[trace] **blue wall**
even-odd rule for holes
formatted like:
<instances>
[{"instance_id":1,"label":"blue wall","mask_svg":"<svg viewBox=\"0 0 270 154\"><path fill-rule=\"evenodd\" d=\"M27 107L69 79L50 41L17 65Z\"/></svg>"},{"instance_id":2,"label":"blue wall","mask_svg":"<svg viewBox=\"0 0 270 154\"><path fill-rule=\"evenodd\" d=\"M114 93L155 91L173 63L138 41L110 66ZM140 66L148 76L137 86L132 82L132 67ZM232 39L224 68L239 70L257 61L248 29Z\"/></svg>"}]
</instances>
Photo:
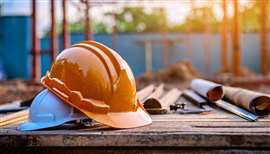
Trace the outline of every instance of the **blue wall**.
<instances>
[{"instance_id":1,"label":"blue wall","mask_svg":"<svg viewBox=\"0 0 270 154\"><path fill-rule=\"evenodd\" d=\"M139 40L151 39L152 40L160 40L161 36L158 34L137 34L118 34L116 42L117 42L117 50L120 54L129 64L133 70L135 75L139 75L145 72L145 63L144 46L135 42ZM259 72L259 54L260 50L259 45L259 35L256 33L248 33L246 34L242 34L241 39L242 61L242 66L247 67L256 72ZM205 73L204 60L204 34L196 33L192 35L192 51L193 55L192 57L193 65L203 74ZM170 46L169 51L169 59L170 63L174 63L174 59L177 61L185 59L188 51L186 44L187 44L186 35L184 34L169 34L168 38L180 40L175 46ZM210 73L214 74L219 70L220 66L220 38L219 34L213 34L209 41L211 45L211 55L207 55L211 57L210 67ZM162 60L162 44L157 43L152 45L153 53L153 70L156 71L163 67ZM98 34L94 35L94 39L105 44L110 47L112 46L111 41L111 35L106 35ZM72 34L71 40L72 44L77 43L83 40L83 34ZM49 39L45 37L42 41L42 48L48 50L50 47ZM46 62L43 63L43 74L49 67L48 58L46 58ZM231 47L231 37L228 41L229 54L232 50ZM176 57L173 57L173 51L176 51ZM231 56L228 54L229 60L231 60Z\"/></svg>"},{"instance_id":2,"label":"blue wall","mask_svg":"<svg viewBox=\"0 0 270 154\"><path fill-rule=\"evenodd\" d=\"M29 79L31 75L31 21L30 17L24 16L8 16L4 17L0 17L0 60L2 60L8 76L10 78L24 78ZM145 34L138 34L119 34L116 39L117 45L117 51L130 65L135 75L140 75L144 73L145 67L144 46L135 42L139 40L151 39L152 40L160 40L161 38L160 34L155 33ZM255 33L241 34L242 62L242 66L247 67L254 71L259 72L259 35ZM203 57L204 59L204 34L196 33L192 35L192 50L193 54L192 58L193 64L202 74L205 72ZM178 34L168 34L169 39L174 39L181 40L174 46L170 46L169 51L170 52L169 57L170 63L174 63L174 59L177 61L185 59L188 51L186 47L187 41L185 34L180 33ZM213 34L208 42L211 42L211 66L210 70L212 74L218 71L220 64L220 38L218 34ZM48 38L43 38L41 41L42 56L41 60L42 64L42 72L44 75L50 67L50 63L49 55L44 54L50 49L50 43ZM161 43L153 44L153 70L156 71L163 67L162 62L162 47ZM110 47L112 46L111 35L102 34L98 34L93 36L95 40L103 43ZM71 39L72 44L82 41L84 37L83 34L72 34ZM62 39L58 38L60 50L62 50ZM176 50L176 55L174 58L172 52ZM231 53L231 44L227 45ZM232 42L230 37L228 42Z\"/></svg>"},{"instance_id":3,"label":"blue wall","mask_svg":"<svg viewBox=\"0 0 270 154\"><path fill-rule=\"evenodd\" d=\"M31 60L30 62L31 57L30 53L31 49L31 21L29 17L25 16L3 16L1 17L0 18L0 59L3 63L6 72L9 78L18 78L18 77L27 79L30 77L31 73Z\"/></svg>"}]
</instances>

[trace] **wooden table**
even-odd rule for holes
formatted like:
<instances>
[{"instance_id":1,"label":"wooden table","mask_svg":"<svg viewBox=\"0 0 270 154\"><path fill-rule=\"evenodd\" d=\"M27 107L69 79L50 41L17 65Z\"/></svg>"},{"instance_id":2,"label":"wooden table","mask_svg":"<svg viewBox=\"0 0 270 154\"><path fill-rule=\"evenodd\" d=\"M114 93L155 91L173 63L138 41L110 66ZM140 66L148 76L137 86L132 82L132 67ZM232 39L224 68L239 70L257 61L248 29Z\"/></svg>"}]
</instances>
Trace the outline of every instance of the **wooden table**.
<instances>
[{"instance_id":1,"label":"wooden table","mask_svg":"<svg viewBox=\"0 0 270 154\"><path fill-rule=\"evenodd\" d=\"M42 131L22 132L17 131L15 125L0 129L0 142L1 150L7 150L20 153L57 153L61 152L66 153L127 153L172 153L183 152L190 153L207 152L211 153L222 152L222 153L233 152L262 153L260 152L270 153L270 117L263 118L256 122L248 122L236 116L219 109L217 109L208 114L196 114L182 115L173 113L162 115L153 115L153 124L145 127L130 129L115 130L99 124L93 126L88 128L66 130L68 129Z\"/></svg>"}]
</instances>

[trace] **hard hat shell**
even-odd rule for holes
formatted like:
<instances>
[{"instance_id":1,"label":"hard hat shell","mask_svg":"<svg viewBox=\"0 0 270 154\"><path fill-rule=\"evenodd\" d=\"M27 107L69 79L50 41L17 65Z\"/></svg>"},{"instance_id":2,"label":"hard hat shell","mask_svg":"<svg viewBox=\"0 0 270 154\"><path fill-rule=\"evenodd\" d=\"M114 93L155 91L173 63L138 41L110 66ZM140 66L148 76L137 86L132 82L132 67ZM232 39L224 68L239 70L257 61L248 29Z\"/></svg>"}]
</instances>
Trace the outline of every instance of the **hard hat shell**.
<instances>
[{"instance_id":1,"label":"hard hat shell","mask_svg":"<svg viewBox=\"0 0 270 154\"><path fill-rule=\"evenodd\" d=\"M143 126L151 123L152 121L150 117L138 101L136 94L136 89L135 80L132 72L127 63L113 50L99 43L92 41L86 41L74 45L70 48L64 50L58 55L50 71L42 80L43 85L67 103L86 114L90 118L101 123L117 128L129 128Z\"/></svg>"},{"instance_id":2,"label":"hard hat shell","mask_svg":"<svg viewBox=\"0 0 270 154\"><path fill-rule=\"evenodd\" d=\"M70 121L82 119L86 119L86 116L84 115L80 112L74 112L75 110L72 106L68 105L65 103L52 93L46 89L45 89L38 94L33 101L33 102L30 107L29 118L29 122L24 123L19 126L19 130L26 131L35 130L53 127L58 126Z\"/></svg>"}]
</instances>

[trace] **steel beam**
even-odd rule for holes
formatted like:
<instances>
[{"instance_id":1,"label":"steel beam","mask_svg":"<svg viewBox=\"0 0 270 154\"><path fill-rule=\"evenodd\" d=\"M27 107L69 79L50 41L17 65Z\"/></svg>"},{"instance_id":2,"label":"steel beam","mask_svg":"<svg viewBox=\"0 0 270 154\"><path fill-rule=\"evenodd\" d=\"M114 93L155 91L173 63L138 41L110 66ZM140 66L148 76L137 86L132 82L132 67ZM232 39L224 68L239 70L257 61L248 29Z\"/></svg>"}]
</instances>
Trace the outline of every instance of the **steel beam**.
<instances>
[{"instance_id":1,"label":"steel beam","mask_svg":"<svg viewBox=\"0 0 270 154\"><path fill-rule=\"evenodd\" d=\"M268 29L267 31L268 13L267 7L268 9L268 3L267 5L268 0L261 0L260 3L261 10L260 21L261 28L260 35L260 54L261 58L260 63L261 72L263 75L267 75L268 73L268 63L269 65L268 58Z\"/></svg>"},{"instance_id":2,"label":"steel beam","mask_svg":"<svg viewBox=\"0 0 270 154\"><path fill-rule=\"evenodd\" d=\"M68 29L67 13L67 0L62 0L62 4L63 20L63 48L67 48L69 45L70 41L69 38L70 40Z\"/></svg>"},{"instance_id":3,"label":"steel beam","mask_svg":"<svg viewBox=\"0 0 270 154\"><path fill-rule=\"evenodd\" d=\"M152 45L151 40L147 40L145 43L145 60L146 68L146 72L152 72Z\"/></svg>"},{"instance_id":4,"label":"steel beam","mask_svg":"<svg viewBox=\"0 0 270 154\"><path fill-rule=\"evenodd\" d=\"M90 22L91 18L90 20L90 16L89 12L91 8L90 7L90 0L85 0L86 9L85 10L85 40L92 40L91 26Z\"/></svg>"},{"instance_id":5,"label":"steel beam","mask_svg":"<svg viewBox=\"0 0 270 154\"><path fill-rule=\"evenodd\" d=\"M223 15L223 19L221 25L221 60L222 58L221 63L221 71L225 71L224 72L228 71L229 68L228 63L228 45L227 47L228 41L228 37L227 33L228 29L227 26L228 22L227 9L227 0L223 0L222 3Z\"/></svg>"},{"instance_id":6,"label":"steel beam","mask_svg":"<svg viewBox=\"0 0 270 154\"><path fill-rule=\"evenodd\" d=\"M162 41L163 49L163 66L165 67L169 65L169 61L168 63L169 57L169 46L167 34L167 26L165 12L164 8L160 8L161 20L162 23L160 24L162 25L164 29L161 32Z\"/></svg>"},{"instance_id":7,"label":"steel beam","mask_svg":"<svg viewBox=\"0 0 270 154\"><path fill-rule=\"evenodd\" d=\"M205 20L204 27L205 25L204 30L204 65L205 73L208 74L210 73L211 57L211 40L210 23L210 12L209 12L211 8L212 7L208 4L210 3L209 1L207 5L204 9L204 15L205 19L203 20Z\"/></svg>"},{"instance_id":8,"label":"steel beam","mask_svg":"<svg viewBox=\"0 0 270 154\"><path fill-rule=\"evenodd\" d=\"M56 24L55 8L55 0L51 0L50 2L51 10L51 30L50 34L51 48L51 55L50 53L51 59L51 64L54 61L57 54L57 39Z\"/></svg>"},{"instance_id":9,"label":"steel beam","mask_svg":"<svg viewBox=\"0 0 270 154\"><path fill-rule=\"evenodd\" d=\"M36 26L37 20L37 4L36 0L32 0L32 79L36 81L38 81L39 80L41 75L40 72L40 44L39 39L37 35L37 24Z\"/></svg>"},{"instance_id":10,"label":"steel beam","mask_svg":"<svg viewBox=\"0 0 270 154\"><path fill-rule=\"evenodd\" d=\"M113 16L113 20L112 35L112 48L116 50L117 46L116 40L117 38L117 20L116 15L114 12L113 14L112 18Z\"/></svg>"},{"instance_id":11,"label":"steel beam","mask_svg":"<svg viewBox=\"0 0 270 154\"><path fill-rule=\"evenodd\" d=\"M239 0L233 0L234 15L233 18L233 28L232 39L233 53L232 55L233 73L236 76L240 76L241 74L241 57L240 40L240 27L239 10Z\"/></svg>"},{"instance_id":12,"label":"steel beam","mask_svg":"<svg viewBox=\"0 0 270 154\"><path fill-rule=\"evenodd\" d=\"M192 22L189 21L187 28L187 55L186 55L189 60L192 61ZM192 0L188 1L190 2L191 8L191 13L193 16L194 10L194 1ZM188 20L190 20L189 18Z\"/></svg>"}]
</instances>

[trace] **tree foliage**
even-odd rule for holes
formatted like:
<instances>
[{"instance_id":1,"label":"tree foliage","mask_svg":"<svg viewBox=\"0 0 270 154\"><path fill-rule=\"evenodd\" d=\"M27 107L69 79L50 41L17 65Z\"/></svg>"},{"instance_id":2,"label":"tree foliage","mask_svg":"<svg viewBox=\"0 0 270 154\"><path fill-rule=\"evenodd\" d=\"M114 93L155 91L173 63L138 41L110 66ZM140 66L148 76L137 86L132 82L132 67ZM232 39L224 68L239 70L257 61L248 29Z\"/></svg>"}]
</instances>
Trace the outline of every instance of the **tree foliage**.
<instances>
[{"instance_id":1,"label":"tree foliage","mask_svg":"<svg viewBox=\"0 0 270 154\"><path fill-rule=\"evenodd\" d=\"M105 14L109 16L114 16L115 14L116 19L116 23L117 31L120 32L158 32L164 30L165 25L167 25L167 22L165 12L161 9L153 9L148 13L142 8L124 8L121 12L113 14L112 12Z\"/></svg>"},{"instance_id":2,"label":"tree foliage","mask_svg":"<svg viewBox=\"0 0 270 154\"><path fill-rule=\"evenodd\" d=\"M169 28L169 31L172 32L186 32L189 27L192 31L193 32L203 32L206 28L208 26L210 27L211 31L215 32L218 31L219 23L214 14L213 10L207 7L201 7L197 8L194 8L193 11L188 14L184 23L173 26Z\"/></svg>"},{"instance_id":3,"label":"tree foliage","mask_svg":"<svg viewBox=\"0 0 270 154\"><path fill-rule=\"evenodd\" d=\"M203 6L192 9L194 11L190 11L186 18L186 20L182 23L174 25L169 25L167 20L165 11L157 8L148 10L140 7L124 8L121 10L116 12L109 12L105 13L105 16L113 18L115 15L116 21L116 27L118 32L125 32L123 33L132 32L159 32L163 31L174 32L187 32L188 28L191 28L192 32L201 32L205 31L207 25L209 27L211 32L218 32L220 27L221 21L217 19L212 8ZM256 32L260 30L260 1L250 1L249 4L241 8L240 17L241 30L244 32ZM93 32L96 33L109 33L112 31L110 26L102 22L95 22L92 24ZM83 32L84 27L84 23L81 19L76 22L69 24L69 30L72 32ZM268 25L270 28L270 4L268 4L268 19L264 19L268 21ZM229 17L228 22L229 23L228 27L230 30L232 23L232 17ZM58 25L58 31L61 33L62 25ZM49 34L49 32L46 33Z\"/></svg>"},{"instance_id":4,"label":"tree foliage","mask_svg":"<svg viewBox=\"0 0 270 154\"><path fill-rule=\"evenodd\" d=\"M243 10L240 15L241 19L241 27L242 31L247 32L255 32L260 31L260 25L261 19L260 15L261 13L260 2L259 0L257 1L250 1L251 4L243 9ZM270 5L269 0L268 3L268 10L268 19L264 19L268 21L268 26L270 29Z\"/></svg>"}]
</instances>

